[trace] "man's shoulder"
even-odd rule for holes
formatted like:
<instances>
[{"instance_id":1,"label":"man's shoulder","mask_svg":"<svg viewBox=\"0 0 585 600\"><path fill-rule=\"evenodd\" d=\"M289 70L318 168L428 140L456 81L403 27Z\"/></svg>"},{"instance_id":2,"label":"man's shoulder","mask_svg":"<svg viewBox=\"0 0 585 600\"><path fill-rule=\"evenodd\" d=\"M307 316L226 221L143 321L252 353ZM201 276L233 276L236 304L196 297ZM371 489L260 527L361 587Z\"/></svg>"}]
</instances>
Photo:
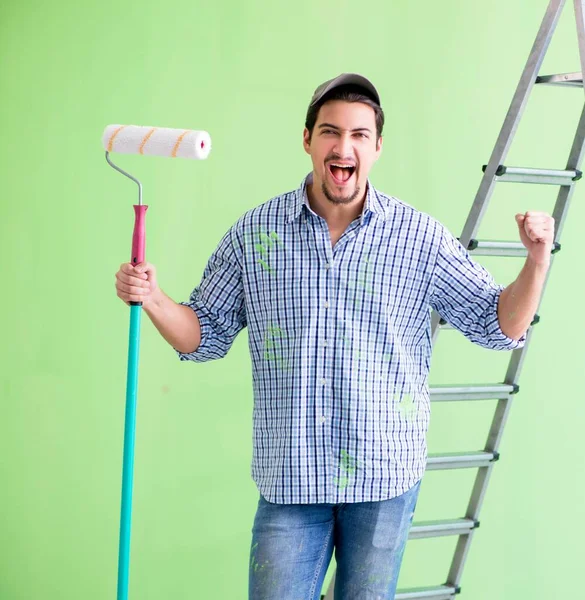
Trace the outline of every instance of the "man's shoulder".
<instances>
[{"instance_id":1,"label":"man's shoulder","mask_svg":"<svg viewBox=\"0 0 585 600\"><path fill-rule=\"evenodd\" d=\"M278 223L284 223L294 207L294 203L298 201L298 188L275 196L245 211L237 220L232 227L236 230L248 229L252 226L263 224L265 226L272 226Z\"/></svg>"},{"instance_id":2,"label":"man's shoulder","mask_svg":"<svg viewBox=\"0 0 585 600\"><path fill-rule=\"evenodd\" d=\"M428 213L417 208L395 196L387 194L374 187L374 189L379 202L384 209L387 215L394 213L400 215L403 219L414 220L417 224L424 223L434 228L442 228L443 226L437 219Z\"/></svg>"},{"instance_id":3,"label":"man's shoulder","mask_svg":"<svg viewBox=\"0 0 585 600\"><path fill-rule=\"evenodd\" d=\"M297 199L298 190L294 189L275 196L248 210L242 215L242 218L246 217L252 219L269 215L275 215L284 214Z\"/></svg>"}]
</instances>

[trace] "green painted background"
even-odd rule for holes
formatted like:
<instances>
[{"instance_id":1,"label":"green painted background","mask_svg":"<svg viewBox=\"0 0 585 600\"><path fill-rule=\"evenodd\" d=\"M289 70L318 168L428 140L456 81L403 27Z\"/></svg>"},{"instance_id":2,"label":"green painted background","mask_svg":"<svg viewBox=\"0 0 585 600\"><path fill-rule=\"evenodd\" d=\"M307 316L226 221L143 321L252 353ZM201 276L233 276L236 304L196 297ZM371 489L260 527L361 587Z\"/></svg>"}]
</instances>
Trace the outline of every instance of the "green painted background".
<instances>
[{"instance_id":1,"label":"green painted background","mask_svg":"<svg viewBox=\"0 0 585 600\"><path fill-rule=\"evenodd\" d=\"M207 129L215 147L206 163L147 157L121 157L119 163L142 180L149 209L147 257L157 265L162 288L178 301L187 297L220 237L244 211L298 185L311 166L301 144L305 108L316 85L343 71L361 71L378 85L387 117L384 154L372 173L374 185L435 216L459 235L546 6L546 0L457 0L442 2L316 0L228 2L175 1L0 3L0 224L2 327L0 351L0 599L5 600L107 600L115 597L128 310L115 296L114 273L129 256L135 186L106 165L99 139L106 124L121 123ZM225 360L200 365L181 363L145 319L141 355L130 592L133 599L246 599L249 541L257 494L250 476L252 395L246 332L241 333ZM584 372L582 230L585 194L579 186L563 236L563 248L555 264L502 448L463 580L463 597L471 600L580 598L585 487L583 480ZM512 165L563 168L583 100L581 90L545 88L535 90L507 163ZM509 355L481 350L451 331L438 337L431 383L501 382ZM432 452L481 449L495 402L435 405L429 440ZM479 237L517 240L514 212L532 209L552 211L555 187L499 185ZM429 473L423 485L416 519L463 517L473 473ZM408 546L400 586L431 585L445 581L454 539L412 541ZM568 6L545 64L544 72L579 71L574 29ZM513 280L520 268L520 260L483 261L504 284Z\"/></svg>"}]
</instances>

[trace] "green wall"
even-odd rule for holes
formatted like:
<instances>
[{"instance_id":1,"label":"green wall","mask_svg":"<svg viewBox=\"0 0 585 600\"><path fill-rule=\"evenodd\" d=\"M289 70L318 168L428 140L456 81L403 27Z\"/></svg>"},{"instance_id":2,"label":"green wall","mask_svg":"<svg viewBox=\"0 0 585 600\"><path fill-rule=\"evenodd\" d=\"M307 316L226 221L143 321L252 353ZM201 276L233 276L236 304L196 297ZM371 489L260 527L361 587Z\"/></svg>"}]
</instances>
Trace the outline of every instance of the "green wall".
<instances>
[{"instance_id":1,"label":"green wall","mask_svg":"<svg viewBox=\"0 0 585 600\"><path fill-rule=\"evenodd\" d=\"M207 129L215 147L206 163L128 156L118 162L142 180L148 211L147 258L158 266L161 287L178 301L187 297L220 237L244 211L298 185L311 166L301 144L305 108L316 85L343 71L361 71L378 85L387 117L384 154L372 173L374 185L435 216L459 235L546 6L546 0L454 0L447 2L388 0L223 1L31 2L0 3L0 240L2 279L2 317L0 387L0 598L4 600L103 600L115 597L128 313L114 291L114 272L129 258L135 186L106 165L99 139L106 124L121 123ZM131 599L246 599L249 539L258 494L250 477L252 404L250 363L244 331L225 360L200 365L181 363L145 318L142 336L132 542ZM582 480L585 352L583 348L581 226L585 216L583 187L578 187L552 274L503 443L463 581L463 599L504 600L580 597L585 486ZM507 164L563 168L584 98L580 89L536 89ZM452 331L438 337L430 383L501 382L509 355L476 348ZM481 449L495 402L473 404L434 406L429 440L431 452ZM501 184L496 191L479 237L516 240L515 211L552 210L556 189ZM441 472L425 477L416 519L463 517L473 474ZM415 541L409 544L399 587L443 583L454 544L453 539ZM568 6L543 71L579 71L574 28ZM483 261L504 284L515 279L520 261Z\"/></svg>"}]
</instances>

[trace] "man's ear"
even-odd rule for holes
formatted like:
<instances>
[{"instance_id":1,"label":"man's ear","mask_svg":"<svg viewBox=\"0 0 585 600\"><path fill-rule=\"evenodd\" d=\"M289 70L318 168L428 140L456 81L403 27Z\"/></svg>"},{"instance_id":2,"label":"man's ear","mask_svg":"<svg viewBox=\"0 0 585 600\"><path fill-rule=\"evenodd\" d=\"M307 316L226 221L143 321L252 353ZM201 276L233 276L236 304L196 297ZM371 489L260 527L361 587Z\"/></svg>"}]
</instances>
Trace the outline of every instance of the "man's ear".
<instances>
[{"instance_id":1,"label":"man's ear","mask_svg":"<svg viewBox=\"0 0 585 600\"><path fill-rule=\"evenodd\" d=\"M383 139L381 135L377 142L376 149L376 159L377 161L380 156L382 151L383 143Z\"/></svg>"},{"instance_id":2,"label":"man's ear","mask_svg":"<svg viewBox=\"0 0 585 600\"><path fill-rule=\"evenodd\" d=\"M308 129L306 127L303 132L303 145L306 153L310 155L310 145L311 137Z\"/></svg>"}]
</instances>

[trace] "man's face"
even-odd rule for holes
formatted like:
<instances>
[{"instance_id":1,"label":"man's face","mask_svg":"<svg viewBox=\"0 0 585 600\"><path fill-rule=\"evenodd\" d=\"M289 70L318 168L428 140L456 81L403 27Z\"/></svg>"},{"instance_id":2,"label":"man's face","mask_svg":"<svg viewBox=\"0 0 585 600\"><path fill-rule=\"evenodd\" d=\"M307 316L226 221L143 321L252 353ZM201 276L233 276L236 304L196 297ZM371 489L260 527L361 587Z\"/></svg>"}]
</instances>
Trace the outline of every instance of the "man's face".
<instances>
[{"instance_id":1,"label":"man's face","mask_svg":"<svg viewBox=\"0 0 585 600\"><path fill-rule=\"evenodd\" d=\"M313 184L321 189L328 200L335 204L349 204L365 191L370 169L381 153L382 140L376 141L375 111L369 106L360 102L328 101L321 108L310 140L308 131L305 127L303 144L306 152L311 156L314 174Z\"/></svg>"}]
</instances>

